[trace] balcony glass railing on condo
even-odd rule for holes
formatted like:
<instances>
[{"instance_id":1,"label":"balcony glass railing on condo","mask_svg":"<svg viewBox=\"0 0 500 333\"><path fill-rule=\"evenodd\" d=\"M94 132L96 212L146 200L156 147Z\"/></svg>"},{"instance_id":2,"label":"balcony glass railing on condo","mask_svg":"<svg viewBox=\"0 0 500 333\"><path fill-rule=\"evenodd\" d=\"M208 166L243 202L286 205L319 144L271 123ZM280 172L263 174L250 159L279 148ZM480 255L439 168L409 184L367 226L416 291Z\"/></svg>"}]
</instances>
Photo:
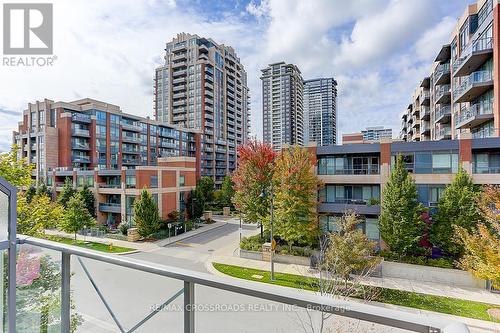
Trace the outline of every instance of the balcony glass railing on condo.
<instances>
[{"instance_id":1,"label":"balcony glass railing on condo","mask_svg":"<svg viewBox=\"0 0 500 333\"><path fill-rule=\"evenodd\" d=\"M448 126L444 127L442 127L436 130L436 138L438 139L442 139L448 136L451 136L451 128Z\"/></svg>"},{"instance_id":2,"label":"balcony glass railing on condo","mask_svg":"<svg viewBox=\"0 0 500 333\"><path fill-rule=\"evenodd\" d=\"M434 72L434 80L437 81L439 77L443 74L451 72L450 71L450 65L448 61L447 63L441 64L439 64L436 68Z\"/></svg>"},{"instance_id":3,"label":"balcony glass railing on condo","mask_svg":"<svg viewBox=\"0 0 500 333\"><path fill-rule=\"evenodd\" d=\"M445 115L447 115L451 114L451 109L450 105L445 105L436 109L435 114L435 119L438 119Z\"/></svg>"},{"instance_id":4,"label":"balcony glass railing on condo","mask_svg":"<svg viewBox=\"0 0 500 333\"><path fill-rule=\"evenodd\" d=\"M474 72L467 76L462 78L461 84L456 88L453 93L454 99L456 99L469 89L475 84L485 83L493 80L493 75L491 71L488 71L478 71Z\"/></svg>"},{"instance_id":5,"label":"balcony glass railing on condo","mask_svg":"<svg viewBox=\"0 0 500 333\"><path fill-rule=\"evenodd\" d=\"M450 85L448 84L444 84L446 85L441 85L436 87L436 100L438 100L444 95L448 93L450 93Z\"/></svg>"},{"instance_id":6,"label":"balcony glass railing on condo","mask_svg":"<svg viewBox=\"0 0 500 333\"><path fill-rule=\"evenodd\" d=\"M453 65L453 71L456 72L461 65L465 62L472 53L492 49L493 45L493 38L491 37L484 37L476 40L469 44L464 50L461 55L461 57L456 60Z\"/></svg>"},{"instance_id":7,"label":"balcony glass railing on condo","mask_svg":"<svg viewBox=\"0 0 500 333\"><path fill-rule=\"evenodd\" d=\"M456 123L458 125L462 123L467 121L472 118L479 115L492 114L493 112L493 101L489 100L490 101L485 101L475 104L471 105L468 107L462 110L461 111L457 118Z\"/></svg>"}]
</instances>

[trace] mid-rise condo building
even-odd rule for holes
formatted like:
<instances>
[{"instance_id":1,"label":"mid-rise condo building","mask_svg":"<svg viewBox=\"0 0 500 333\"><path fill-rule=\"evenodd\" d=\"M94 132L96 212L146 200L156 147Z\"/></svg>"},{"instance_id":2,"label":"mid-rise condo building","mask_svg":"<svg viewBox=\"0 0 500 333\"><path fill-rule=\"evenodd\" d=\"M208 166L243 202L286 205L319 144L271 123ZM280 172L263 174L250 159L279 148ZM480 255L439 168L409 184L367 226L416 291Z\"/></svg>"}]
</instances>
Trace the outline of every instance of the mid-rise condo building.
<instances>
[{"instance_id":1,"label":"mid-rise condo building","mask_svg":"<svg viewBox=\"0 0 500 333\"><path fill-rule=\"evenodd\" d=\"M201 135L199 131L180 128L122 112L119 106L86 98L69 102L56 102L47 99L28 104L27 109L23 111L23 118L13 136L14 143L19 147L18 154L33 165L33 179L39 182L44 181L57 195L68 178L77 188L87 184L94 192L96 198L98 222L114 226L123 221L131 221L133 202L143 188L151 192L156 200L162 217L166 218L169 213L174 210L182 211L188 194L195 186L200 173L197 167L200 156L200 145Z\"/></svg>"},{"instance_id":2,"label":"mid-rise condo building","mask_svg":"<svg viewBox=\"0 0 500 333\"><path fill-rule=\"evenodd\" d=\"M402 115L402 128L400 134L400 138L406 141L419 141L457 139L463 134L470 133L473 138L500 137L500 87L498 81L500 74L499 52L500 22L500 7L497 0L480 0L468 6L463 14L459 19L451 35L449 43L445 44L438 52L429 75L423 78L414 92L411 102Z\"/></svg>"},{"instance_id":3,"label":"mid-rise condo building","mask_svg":"<svg viewBox=\"0 0 500 333\"><path fill-rule=\"evenodd\" d=\"M211 39L185 33L181 33L166 45L163 65L155 70L154 87L154 112L156 120L183 128L200 130L202 134L200 168L202 176L209 176L214 178L216 184L221 184L225 175L229 174L236 168L237 146L244 144L248 139L250 124L249 90L247 83L247 74L236 53L232 47L217 43Z\"/></svg>"}]
</instances>

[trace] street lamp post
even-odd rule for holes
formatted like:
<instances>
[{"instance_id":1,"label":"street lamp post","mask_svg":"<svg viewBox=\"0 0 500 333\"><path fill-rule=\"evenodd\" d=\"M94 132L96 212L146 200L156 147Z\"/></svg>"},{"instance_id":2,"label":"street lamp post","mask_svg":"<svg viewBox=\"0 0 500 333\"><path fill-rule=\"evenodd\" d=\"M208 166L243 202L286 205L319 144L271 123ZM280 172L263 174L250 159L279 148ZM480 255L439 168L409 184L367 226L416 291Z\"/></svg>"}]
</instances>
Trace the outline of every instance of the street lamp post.
<instances>
[{"instance_id":1,"label":"street lamp post","mask_svg":"<svg viewBox=\"0 0 500 333\"><path fill-rule=\"evenodd\" d=\"M271 270L271 280L273 281L275 280L274 271L274 248L273 227L273 205L274 207L273 200L274 202L273 186L272 181L269 188L270 202L270 232L271 252L270 258ZM265 188L261 194L261 197L266 197Z\"/></svg>"},{"instance_id":2,"label":"street lamp post","mask_svg":"<svg viewBox=\"0 0 500 333\"><path fill-rule=\"evenodd\" d=\"M192 198L191 206L191 210L192 216L194 223L194 228L196 231L196 219L194 215L194 210L195 212L194 207L195 203L197 200L196 198Z\"/></svg>"}]
</instances>

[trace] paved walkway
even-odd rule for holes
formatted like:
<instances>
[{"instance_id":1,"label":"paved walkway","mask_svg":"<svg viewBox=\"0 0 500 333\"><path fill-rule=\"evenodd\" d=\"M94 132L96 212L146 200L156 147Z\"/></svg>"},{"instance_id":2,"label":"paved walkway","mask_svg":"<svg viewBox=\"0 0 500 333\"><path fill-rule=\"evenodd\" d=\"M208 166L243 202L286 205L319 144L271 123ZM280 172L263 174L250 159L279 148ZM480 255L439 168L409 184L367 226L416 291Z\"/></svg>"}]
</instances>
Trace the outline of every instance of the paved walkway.
<instances>
[{"instance_id":1,"label":"paved walkway","mask_svg":"<svg viewBox=\"0 0 500 333\"><path fill-rule=\"evenodd\" d=\"M376 286L393 289L409 291L433 295L450 297L468 300L483 302L500 305L500 295L492 293L482 289L476 288L469 288L446 285L434 283L420 282L411 280L391 278L383 278L367 277L360 283ZM234 251L235 255L215 255L211 257L211 261L225 264L257 269L262 270L270 270L270 263L268 262L243 258L238 257L238 252ZM318 276L318 272L306 266L291 264L274 263L276 273L277 272L316 277ZM214 274L222 274L213 268L211 262L206 262L207 269Z\"/></svg>"},{"instance_id":2,"label":"paved walkway","mask_svg":"<svg viewBox=\"0 0 500 333\"><path fill-rule=\"evenodd\" d=\"M78 240L83 240L106 244L112 243L116 246L125 247L134 249L134 251L149 252L176 242L189 238L225 225L227 222L221 220L211 224L205 224L195 230L192 230L182 234L153 242L137 241L139 242L131 242L123 240L101 237L96 237L80 235L76 235ZM70 234L57 230L46 230L46 234L51 235L57 235L70 238L74 238L74 234ZM127 254L132 252L127 252L119 254Z\"/></svg>"}]
</instances>

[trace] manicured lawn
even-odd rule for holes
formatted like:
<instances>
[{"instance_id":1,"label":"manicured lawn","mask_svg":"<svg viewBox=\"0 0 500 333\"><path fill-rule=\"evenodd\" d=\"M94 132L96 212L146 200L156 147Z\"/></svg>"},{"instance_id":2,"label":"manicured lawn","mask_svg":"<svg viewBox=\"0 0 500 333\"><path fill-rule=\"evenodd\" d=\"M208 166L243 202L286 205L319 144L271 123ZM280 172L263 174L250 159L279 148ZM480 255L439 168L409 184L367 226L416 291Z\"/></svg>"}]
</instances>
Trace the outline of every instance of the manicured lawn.
<instances>
[{"instance_id":1,"label":"manicured lawn","mask_svg":"<svg viewBox=\"0 0 500 333\"><path fill-rule=\"evenodd\" d=\"M112 250L110 250L109 244L106 244L94 242L80 240L76 240L69 238L59 236L49 235L45 235L45 239L58 242L69 245L72 245L80 247L99 251L109 253L121 253L136 250L131 248L121 247L113 245Z\"/></svg>"},{"instance_id":2,"label":"manicured lawn","mask_svg":"<svg viewBox=\"0 0 500 333\"><path fill-rule=\"evenodd\" d=\"M372 300L384 303L402 306L471 318L496 322L500 322L491 318L486 311L491 308L500 308L499 306L479 302L464 300L441 296L436 296L406 291L377 287L373 287L375 296ZM227 275L238 278L300 289L317 291L318 279L316 278L284 273L275 273L276 281L271 281L270 276L270 272L266 271L217 263L213 263L214 268ZM263 277L261 279L252 275L259 275Z\"/></svg>"}]
</instances>

